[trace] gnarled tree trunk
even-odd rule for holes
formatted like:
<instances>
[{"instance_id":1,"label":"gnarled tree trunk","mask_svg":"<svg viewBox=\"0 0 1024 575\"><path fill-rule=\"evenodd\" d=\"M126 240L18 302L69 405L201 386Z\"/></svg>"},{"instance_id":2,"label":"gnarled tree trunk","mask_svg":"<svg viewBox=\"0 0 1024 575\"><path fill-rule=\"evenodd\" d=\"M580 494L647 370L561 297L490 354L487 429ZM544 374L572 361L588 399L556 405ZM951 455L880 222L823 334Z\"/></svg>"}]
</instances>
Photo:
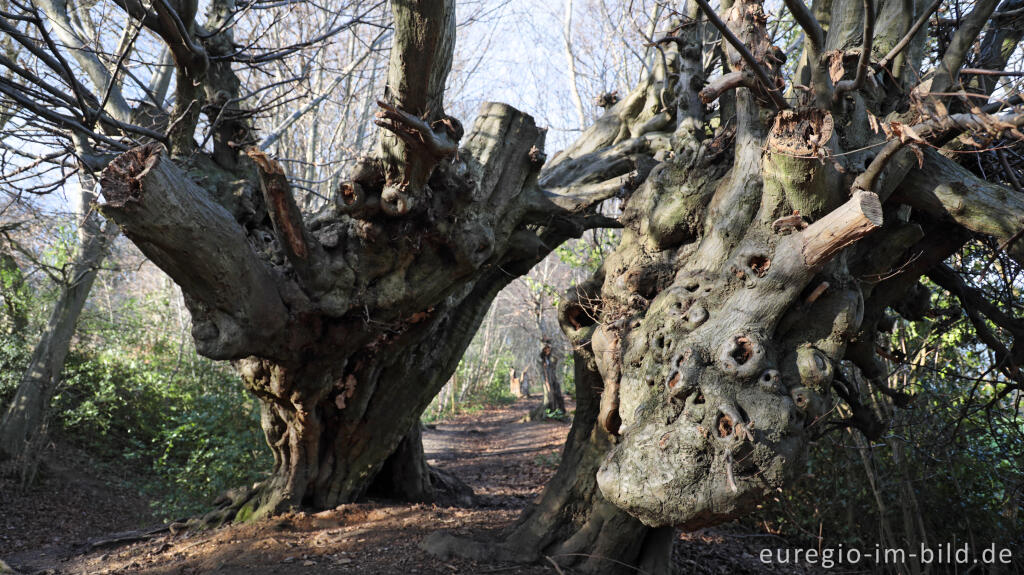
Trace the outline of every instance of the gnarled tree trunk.
<instances>
[{"instance_id":1,"label":"gnarled tree trunk","mask_svg":"<svg viewBox=\"0 0 1024 575\"><path fill-rule=\"evenodd\" d=\"M1004 187L983 182L944 156L915 147L929 139L940 144L965 128L1005 131L1024 122L1021 114L936 116L923 122L908 105L905 89L918 82L924 37L915 33L904 3L816 2L814 14L832 13L825 30L800 0L785 2L808 37L796 77L806 81L790 102L782 98L781 51L767 42L765 14L759 0L740 0L723 7L725 23L704 0L689 4L688 22L663 39L672 93L663 92L665 120L656 130L672 132L672 153L665 155L624 207L622 241L589 285L565 296L559 318L576 351L578 410L557 475L541 498L499 542L480 543L438 534L424 544L432 552L528 561L548 556L582 572L670 572L671 528L696 529L743 516L800 471L809 440L829 427L854 427L873 439L884 429L844 371L860 370L868 381L902 401L886 384L873 345L885 310L890 307L909 317L916 307L906 305L923 273L973 306L1016 335L1020 324L979 303L977 295L941 263L964 243L968 231L997 237L1012 256L1024 213ZM956 35L931 88L944 93L996 2L980 2ZM723 36L729 71L704 86L697 6ZM1009 378L1021 381L1013 352L992 341L1000 367ZM725 96L713 138L704 104ZM872 59L887 54L884 73L875 74ZM871 129L875 118L885 118L887 132ZM913 2L913 13L925 19L923 2ZM620 102L601 122L622 110Z\"/></svg>"},{"instance_id":2,"label":"gnarled tree trunk","mask_svg":"<svg viewBox=\"0 0 1024 575\"><path fill-rule=\"evenodd\" d=\"M376 121L384 130L375 156L362 159L338 189L336 200L314 216L300 214L282 167L254 148L228 168L226 160L194 154L187 173L162 146L148 145L120 155L102 175L103 212L121 225L125 235L181 286L193 319L192 333L199 352L211 358L232 360L262 407L262 425L276 461L272 475L254 490L236 493L205 522L261 517L294 507L328 508L359 498L455 368L497 292L567 239L595 226L619 225L592 209L632 181L637 146L583 153L544 168L543 133L530 117L503 104L485 104L464 142L460 122L444 114L442 96L454 41L454 3L450 0L393 4L396 26L388 86ZM396 467L422 472L421 447L412 444L397 457ZM422 499L429 490L422 477L397 489Z\"/></svg>"}]
</instances>

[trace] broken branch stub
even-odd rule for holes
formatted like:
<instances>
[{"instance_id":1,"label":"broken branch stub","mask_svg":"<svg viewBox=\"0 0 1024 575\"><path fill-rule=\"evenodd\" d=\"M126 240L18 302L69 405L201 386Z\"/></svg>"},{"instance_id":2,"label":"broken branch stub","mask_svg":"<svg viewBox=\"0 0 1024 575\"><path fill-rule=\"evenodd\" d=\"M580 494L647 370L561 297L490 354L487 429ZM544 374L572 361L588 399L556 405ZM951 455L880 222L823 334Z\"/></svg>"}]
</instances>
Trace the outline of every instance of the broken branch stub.
<instances>
[{"instance_id":1,"label":"broken branch stub","mask_svg":"<svg viewBox=\"0 0 1024 575\"><path fill-rule=\"evenodd\" d=\"M276 288L277 279L252 249L241 226L181 169L166 159L166 149L160 144L148 144L124 153L113 160L100 177L101 191L106 203L98 205L104 215L114 220L143 253L180 285L193 316L192 332L199 352L214 359L232 359L259 353L272 355L277 348L276 336L289 315Z\"/></svg>"},{"instance_id":2,"label":"broken branch stub","mask_svg":"<svg viewBox=\"0 0 1024 575\"><path fill-rule=\"evenodd\" d=\"M802 250L804 263L811 268L816 268L830 260L846 247L857 241L881 226L883 222L883 215L881 203L877 195L872 192L857 190L848 201L819 220L802 232L803 245Z\"/></svg>"}]
</instances>

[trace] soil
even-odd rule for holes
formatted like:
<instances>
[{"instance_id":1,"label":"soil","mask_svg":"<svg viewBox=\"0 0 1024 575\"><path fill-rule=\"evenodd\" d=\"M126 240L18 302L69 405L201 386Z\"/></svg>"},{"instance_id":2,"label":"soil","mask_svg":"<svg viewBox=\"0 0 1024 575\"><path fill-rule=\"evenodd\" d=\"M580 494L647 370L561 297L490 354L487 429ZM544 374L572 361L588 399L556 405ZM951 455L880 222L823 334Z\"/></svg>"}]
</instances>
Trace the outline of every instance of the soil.
<instances>
[{"instance_id":1,"label":"soil","mask_svg":"<svg viewBox=\"0 0 1024 575\"><path fill-rule=\"evenodd\" d=\"M137 542L140 531L110 535L152 523L145 500L126 491L117 479L90 472L93 468L67 464L50 473L27 493L15 494L14 484L0 482L0 558L20 574L146 574L187 575L205 573L240 575L327 573L371 575L498 574L521 575L571 573L568 569L557 570L550 564L520 565L437 559L418 548L420 540L439 528L480 539L493 538L514 521L524 507L539 495L546 481L553 475L569 423L556 421L521 421L536 403L536 399L456 416L424 430L424 447L431 464L450 472L473 488L477 498L472 508L371 501L349 504L319 513L298 512L259 522L229 526L200 533L171 535L165 531ZM786 547L770 536L728 527L682 535L674 549L674 559L682 574L817 573L801 566L764 566L758 559L761 547Z\"/></svg>"}]
</instances>

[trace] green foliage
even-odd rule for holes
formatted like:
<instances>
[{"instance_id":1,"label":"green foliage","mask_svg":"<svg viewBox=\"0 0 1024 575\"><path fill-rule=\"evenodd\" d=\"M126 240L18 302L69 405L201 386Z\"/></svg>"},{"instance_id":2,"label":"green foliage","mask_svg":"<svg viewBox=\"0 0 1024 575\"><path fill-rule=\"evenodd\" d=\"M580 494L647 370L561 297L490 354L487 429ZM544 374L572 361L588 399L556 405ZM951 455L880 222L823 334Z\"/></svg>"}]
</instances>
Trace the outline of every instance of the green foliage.
<instances>
[{"instance_id":1,"label":"green foliage","mask_svg":"<svg viewBox=\"0 0 1024 575\"><path fill-rule=\"evenodd\" d=\"M257 472L269 469L271 462L260 431L257 405L247 397L237 377L225 368L195 356L176 358L169 348L154 347L147 350L116 348L75 353L66 364L63 382L53 402L53 422L71 440L107 461L126 460L143 473L138 479L143 491L153 498L154 510L166 517L202 512L220 492L257 480Z\"/></svg>"},{"instance_id":2,"label":"green foliage","mask_svg":"<svg viewBox=\"0 0 1024 575\"><path fill-rule=\"evenodd\" d=\"M431 423L442 419L446 416L458 413L471 413L488 406L505 405L516 402L510 391L509 371L515 364L515 357L509 351L494 357L473 357L468 354L461 359L454 375L447 385L454 388L445 390L434 399L421 418L424 423ZM444 407L440 403L442 399L446 399ZM455 394L453 399L445 394Z\"/></svg>"},{"instance_id":3,"label":"green foliage","mask_svg":"<svg viewBox=\"0 0 1024 575\"><path fill-rule=\"evenodd\" d=\"M884 346L894 359L888 385L917 396L910 409L895 409L882 394L866 395L868 405L875 405L891 423L890 431L871 445L854 431L836 430L825 434L809 454L805 476L792 488L776 495L754 520L788 536L802 538L816 547L820 529L821 545L871 548L875 544L907 548L926 540L931 544L968 540L980 545L1018 546L1024 543L1024 493L1024 428L1012 395L999 399L1008 382L993 371L991 353L981 344L957 303L938 290L933 289L931 318L913 323L900 320Z\"/></svg>"},{"instance_id":4,"label":"green foliage","mask_svg":"<svg viewBox=\"0 0 1024 575\"><path fill-rule=\"evenodd\" d=\"M154 511L164 518L179 517L206 511L214 498L229 488L250 484L273 465L260 429L257 403L244 391L241 381L230 367L197 357L186 330L169 328L177 325L168 295L159 293L124 300L115 312L104 313L90 304L80 322L76 341L67 360L51 405L50 430L60 439L85 450L113 469L132 469L131 481L153 500ZM28 363L33 343L24 341L24 334L0 333L0 407L6 408ZM44 309L41 298L31 303Z\"/></svg>"},{"instance_id":5,"label":"green foliage","mask_svg":"<svg viewBox=\"0 0 1024 575\"><path fill-rule=\"evenodd\" d=\"M561 261L577 269L585 270L589 274L597 271L606 256L613 252L619 243L620 235L617 230L592 230L590 240L584 240L565 242L556 249L556 253Z\"/></svg>"},{"instance_id":6,"label":"green foliage","mask_svg":"<svg viewBox=\"0 0 1024 575\"><path fill-rule=\"evenodd\" d=\"M529 276L522 276L521 280L528 288L532 293L545 296L550 299L552 307L558 308L560 298L560 291L556 286L543 282Z\"/></svg>"},{"instance_id":7,"label":"green foliage","mask_svg":"<svg viewBox=\"0 0 1024 575\"><path fill-rule=\"evenodd\" d=\"M511 394L510 388L509 373L510 368L514 366L515 358L511 354L503 353L493 360L493 368L487 379L470 394L468 398L469 402L487 405L498 405L511 403L515 401Z\"/></svg>"},{"instance_id":8,"label":"green foliage","mask_svg":"<svg viewBox=\"0 0 1024 575\"><path fill-rule=\"evenodd\" d=\"M29 359L29 351L20 339L9 334L0 334L0 408L7 406L15 393L21 376Z\"/></svg>"}]
</instances>

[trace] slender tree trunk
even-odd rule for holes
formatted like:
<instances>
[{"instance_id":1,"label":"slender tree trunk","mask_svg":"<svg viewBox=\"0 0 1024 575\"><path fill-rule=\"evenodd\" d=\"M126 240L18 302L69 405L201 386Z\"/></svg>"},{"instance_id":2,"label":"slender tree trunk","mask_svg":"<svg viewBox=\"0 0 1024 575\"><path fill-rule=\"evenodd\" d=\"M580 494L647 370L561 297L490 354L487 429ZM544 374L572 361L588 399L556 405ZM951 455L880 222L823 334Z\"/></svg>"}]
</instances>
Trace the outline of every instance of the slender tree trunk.
<instances>
[{"instance_id":1,"label":"slender tree trunk","mask_svg":"<svg viewBox=\"0 0 1024 575\"><path fill-rule=\"evenodd\" d=\"M564 414L566 410L561 385L558 377L557 366L558 361L552 350L550 343L545 342L539 357L539 363L542 377L543 389L543 399L539 411L540 418L547 414Z\"/></svg>"},{"instance_id":2,"label":"slender tree trunk","mask_svg":"<svg viewBox=\"0 0 1024 575\"><path fill-rule=\"evenodd\" d=\"M565 9L563 19L563 41L567 65L567 71L570 90L577 118L579 130L584 131L587 127L583 103L579 92L576 65L576 57L573 50L572 31L573 5L573 0L565 0Z\"/></svg>"},{"instance_id":3,"label":"slender tree trunk","mask_svg":"<svg viewBox=\"0 0 1024 575\"><path fill-rule=\"evenodd\" d=\"M31 480L38 462L31 457L42 438L51 397L59 381L66 357L70 349L77 323L101 264L118 232L113 222L103 222L97 213L89 207L92 195L86 191L84 181L81 204L85 213L79 224L79 245L75 253L68 282L61 289L41 338L35 348L15 395L0 424L0 457L12 458L22 463L23 480Z\"/></svg>"}]
</instances>

